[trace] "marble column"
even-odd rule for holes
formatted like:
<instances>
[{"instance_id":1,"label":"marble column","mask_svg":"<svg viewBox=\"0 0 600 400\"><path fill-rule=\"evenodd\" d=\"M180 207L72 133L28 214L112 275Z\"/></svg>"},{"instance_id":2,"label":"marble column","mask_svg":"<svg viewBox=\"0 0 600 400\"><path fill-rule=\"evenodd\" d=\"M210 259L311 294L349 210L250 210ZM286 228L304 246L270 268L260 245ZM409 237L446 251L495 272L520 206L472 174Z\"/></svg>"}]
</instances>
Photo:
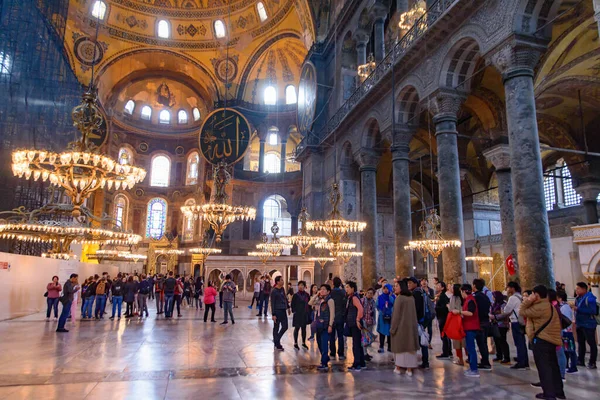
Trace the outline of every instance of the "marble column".
<instances>
[{"instance_id":1,"label":"marble column","mask_svg":"<svg viewBox=\"0 0 600 400\"><path fill-rule=\"evenodd\" d=\"M287 141L283 141L282 139L281 143L280 156L280 171L281 173L285 173L286 165L286 149Z\"/></svg>"},{"instance_id":2,"label":"marble column","mask_svg":"<svg viewBox=\"0 0 600 400\"><path fill-rule=\"evenodd\" d=\"M517 244L514 218L513 195L510 164L510 147L506 144L499 144L483 152L484 156L494 165L498 185L498 189L501 219L503 253L505 258L512 254L517 262ZM514 279L519 275L515 275L510 279Z\"/></svg>"},{"instance_id":3,"label":"marble column","mask_svg":"<svg viewBox=\"0 0 600 400\"><path fill-rule=\"evenodd\" d=\"M589 225L598 223L598 213L597 209L598 205L598 201L597 199L600 192L600 183L596 182L585 182L578 185L575 189L578 194L582 196L582 199L585 211L585 224Z\"/></svg>"},{"instance_id":4,"label":"marble column","mask_svg":"<svg viewBox=\"0 0 600 400\"><path fill-rule=\"evenodd\" d=\"M411 203L411 193L409 167L409 153L410 149L409 145L416 128L408 127L403 127L394 132L393 139L392 154L394 223L395 225L395 263L396 275L402 277L413 276L413 264L411 251L403 249L412 238Z\"/></svg>"},{"instance_id":5,"label":"marble column","mask_svg":"<svg viewBox=\"0 0 600 400\"><path fill-rule=\"evenodd\" d=\"M439 203L441 223L441 231L444 238L450 240L458 240L463 244L458 248L448 248L443 251L443 271L446 282L462 283L466 278L466 268L464 238L464 228L459 160L457 141L457 114L460 108L463 98L451 93L441 93L436 96L434 107L435 115L432 121L435 125L437 146L437 157L438 167L437 178L439 189Z\"/></svg>"},{"instance_id":6,"label":"marble column","mask_svg":"<svg viewBox=\"0 0 600 400\"><path fill-rule=\"evenodd\" d=\"M507 121L511 159L511 174L513 191L514 215L521 286L525 289L530 289L539 284L554 287L554 276L549 224L545 201L543 182L543 170L540 150L534 91L534 68L544 47L532 42L518 38L498 51L491 59L502 74L505 88Z\"/></svg>"},{"instance_id":7,"label":"marble column","mask_svg":"<svg viewBox=\"0 0 600 400\"><path fill-rule=\"evenodd\" d=\"M366 50L369 39L369 35L362 29L358 29L354 34L354 38L356 42L357 60L357 64L358 66L366 64L367 60L367 52Z\"/></svg>"},{"instance_id":8,"label":"marble column","mask_svg":"<svg viewBox=\"0 0 600 400\"><path fill-rule=\"evenodd\" d=\"M377 212L377 199L376 176L378 157L374 150L370 149L361 149L358 154L357 159L360 167L361 191L361 220L367 223L367 227L362 234L362 249L363 253L362 262L362 287L367 288L375 284L378 273L377 267L378 261L378 235Z\"/></svg>"},{"instance_id":9,"label":"marble column","mask_svg":"<svg viewBox=\"0 0 600 400\"><path fill-rule=\"evenodd\" d=\"M382 61L385 56L385 42L384 31L385 15L379 15L381 14L375 16L374 27L374 51L375 61L378 63Z\"/></svg>"},{"instance_id":10,"label":"marble column","mask_svg":"<svg viewBox=\"0 0 600 400\"><path fill-rule=\"evenodd\" d=\"M265 141L264 139L260 139L259 144L259 173L263 173L264 171L264 167L265 147Z\"/></svg>"}]
</instances>

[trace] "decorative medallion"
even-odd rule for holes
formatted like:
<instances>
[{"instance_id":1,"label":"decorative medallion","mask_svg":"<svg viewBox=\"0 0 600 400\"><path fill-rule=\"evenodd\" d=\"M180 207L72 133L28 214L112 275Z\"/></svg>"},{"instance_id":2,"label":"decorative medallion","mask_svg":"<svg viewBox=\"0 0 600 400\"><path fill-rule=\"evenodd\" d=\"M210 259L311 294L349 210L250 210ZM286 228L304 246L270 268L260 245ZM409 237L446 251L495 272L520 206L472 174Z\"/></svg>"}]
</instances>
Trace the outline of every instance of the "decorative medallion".
<instances>
[{"instance_id":1,"label":"decorative medallion","mask_svg":"<svg viewBox=\"0 0 600 400\"><path fill-rule=\"evenodd\" d=\"M219 80L224 83L228 82L230 83L236 78L238 71L238 64L237 66L238 59L238 55L227 58L215 59L211 59L216 75Z\"/></svg>"},{"instance_id":2,"label":"decorative medallion","mask_svg":"<svg viewBox=\"0 0 600 400\"><path fill-rule=\"evenodd\" d=\"M304 136L311 129L316 109L317 83L316 70L314 66L311 62L307 61L302 68L298 91L297 114L299 132Z\"/></svg>"},{"instance_id":3,"label":"decorative medallion","mask_svg":"<svg viewBox=\"0 0 600 400\"><path fill-rule=\"evenodd\" d=\"M175 153L176 155L180 155L184 154L184 148L182 146L178 146L177 148L176 146Z\"/></svg>"},{"instance_id":4,"label":"decorative medallion","mask_svg":"<svg viewBox=\"0 0 600 400\"><path fill-rule=\"evenodd\" d=\"M139 188L135 190L135 194L137 197L141 197L144 196L145 193L143 189Z\"/></svg>"},{"instance_id":5,"label":"decorative medallion","mask_svg":"<svg viewBox=\"0 0 600 400\"><path fill-rule=\"evenodd\" d=\"M226 109L222 108L214 111L207 116L202 126L199 139L200 143L200 149L203 156L208 162L214 165L224 162L229 165L233 164L242 159L248 148L251 135L250 130L250 125L244 116L236 110L228 108Z\"/></svg>"},{"instance_id":6,"label":"decorative medallion","mask_svg":"<svg viewBox=\"0 0 600 400\"><path fill-rule=\"evenodd\" d=\"M85 66L90 67L97 64L102 60L104 53L108 48L108 44L101 42L95 42L89 38L78 33L73 33L74 45L74 53L79 62Z\"/></svg>"},{"instance_id":7,"label":"decorative medallion","mask_svg":"<svg viewBox=\"0 0 600 400\"><path fill-rule=\"evenodd\" d=\"M162 82L158 87L156 91L156 102L158 106L173 107L176 103L175 97L173 93L165 82Z\"/></svg>"},{"instance_id":8,"label":"decorative medallion","mask_svg":"<svg viewBox=\"0 0 600 400\"><path fill-rule=\"evenodd\" d=\"M144 142L141 142L138 147L139 150L144 153L148 151L149 147L148 143Z\"/></svg>"},{"instance_id":9,"label":"decorative medallion","mask_svg":"<svg viewBox=\"0 0 600 400\"><path fill-rule=\"evenodd\" d=\"M116 13L115 20L129 27L130 29L137 28L144 30L148 28L148 24L145 19L141 19L132 14L127 16L120 13Z\"/></svg>"},{"instance_id":10,"label":"decorative medallion","mask_svg":"<svg viewBox=\"0 0 600 400\"><path fill-rule=\"evenodd\" d=\"M184 36L188 35L191 37L193 37L200 33L201 36L205 36L207 31L206 27L202 24L198 26L191 24L187 26L179 24L177 28L177 31L180 36Z\"/></svg>"}]
</instances>

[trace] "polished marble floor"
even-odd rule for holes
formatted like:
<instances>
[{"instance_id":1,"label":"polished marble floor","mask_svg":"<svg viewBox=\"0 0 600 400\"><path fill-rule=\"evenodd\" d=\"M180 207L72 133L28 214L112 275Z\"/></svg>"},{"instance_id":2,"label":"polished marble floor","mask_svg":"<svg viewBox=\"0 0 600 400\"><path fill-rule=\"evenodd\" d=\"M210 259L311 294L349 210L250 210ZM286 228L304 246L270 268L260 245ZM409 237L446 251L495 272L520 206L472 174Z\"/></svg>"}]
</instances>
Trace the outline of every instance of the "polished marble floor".
<instances>
[{"instance_id":1,"label":"polished marble floor","mask_svg":"<svg viewBox=\"0 0 600 400\"><path fill-rule=\"evenodd\" d=\"M82 321L68 324L69 334L55 334L56 322L45 322L45 315L37 314L0 323L0 399L193 399L245 399L298 398L341 399L354 398L375 399L388 398L459 399L532 399L539 391L528 384L538 378L535 370L514 372L505 366L495 366L493 372L482 372L480 379L464 378L462 368L447 361L433 361L431 370L416 372L412 378L392 374L391 354L378 354L371 350L375 357L367 370L356 373L346 372L352 355L344 362L336 361L331 373L317 372L318 354L316 343L309 341L309 351L294 352L291 328L283 342L285 353L274 352L271 338L272 320L254 317L255 313L242 304L235 310L236 324L224 326L203 322L201 312L184 306L182 318L170 320L156 319L153 308L149 319ZM565 388L568 399L600 399L600 370L592 371L586 369L577 374L569 375ZM439 353L440 343L434 340L434 352Z\"/></svg>"}]
</instances>

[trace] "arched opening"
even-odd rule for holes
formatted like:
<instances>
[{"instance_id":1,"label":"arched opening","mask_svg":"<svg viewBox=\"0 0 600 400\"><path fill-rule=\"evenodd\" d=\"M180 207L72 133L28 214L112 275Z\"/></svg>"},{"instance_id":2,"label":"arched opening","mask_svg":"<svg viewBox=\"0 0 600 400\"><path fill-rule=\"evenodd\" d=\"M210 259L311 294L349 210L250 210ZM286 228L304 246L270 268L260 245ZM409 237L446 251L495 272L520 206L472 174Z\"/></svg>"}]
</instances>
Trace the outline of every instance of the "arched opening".
<instances>
[{"instance_id":1,"label":"arched opening","mask_svg":"<svg viewBox=\"0 0 600 400\"><path fill-rule=\"evenodd\" d=\"M265 154L264 165L264 171L262 172L269 173L280 173L281 167L281 160L279 154L276 152L272 151Z\"/></svg>"},{"instance_id":2,"label":"arched opening","mask_svg":"<svg viewBox=\"0 0 600 400\"><path fill-rule=\"evenodd\" d=\"M178 123L181 124L187 124L188 122L188 115L186 111L184 110L180 110L178 113Z\"/></svg>"},{"instance_id":3,"label":"arched opening","mask_svg":"<svg viewBox=\"0 0 600 400\"><path fill-rule=\"evenodd\" d=\"M116 221L116 225L123 230L127 229L128 202L128 200L126 196L122 194L115 195L114 204L113 217Z\"/></svg>"},{"instance_id":4,"label":"arched opening","mask_svg":"<svg viewBox=\"0 0 600 400\"><path fill-rule=\"evenodd\" d=\"M258 278L259 279L262 274L259 270L255 269L254 269L249 272L248 277L246 281L246 292L249 293L253 293L254 291L254 285Z\"/></svg>"},{"instance_id":5,"label":"arched opening","mask_svg":"<svg viewBox=\"0 0 600 400\"><path fill-rule=\"evenodd\" d=\"M189 242L194 240L195 226L195 221L193 216L184 215L183 222L183 237L185 241ZM192 206L196 205L196 201L194 199L190 199L185 202L185 206Z\"/></svg>"},{"instance_id":6,"label":"arched opening","mask_svg":"<svg viewBox=\"0 0 600 400\"><path fill-rule=\"evenodd\" d=\"M288 206L286 201L281 195L272 195L267 198L263 204L263 232L269 237L273 236L271 229L275 221L277 223L279 229L278 236L280 237L287 236L291 236L291 215L288 211ZM288 255L291 253L289 249L282 254Z\"/></svg>"},{"instance_id":7,"label":"arched opening","mask_svg":"<svg viewBox=\"0 0 600 400\"><path fill-rule=\"evenodd\" d=\"M264 2L258 2L256 6L257 7L257 11L261 22L263 22L267 20L268 16L266 9L263 3Z\"/></svg>"},{"instance_id":8,"label":"arched opening","mask_svg":"<svg viewBox=\"0 0 600 400\"><path fill-rule=\"evenodd\" d=\"M226 35L225 25L223 21L221 20L216 20L214 23L215 37L219 39L224 38Z\"/></svg>"},{"instance_id":9,"label":"arched opening","mask_svg":"<svg viewBox=\"0 0 600 400\"><path fill-rule=\"evenodd\" d=\"M141 114L141 118L145 120L151 120L152 110L150 106L146 105L142 107Z\"/></svg>"},{"instance_id":10,"label":"arched opening","mask_svg":"<svg viewBox=\"0 0 600 400\"><path fill-rule=\"evenodd\" d=\"M208 282L212 282L213 285L218 292L222 283L222 279L224 278L222 271L218 269L215 269L209 272L208 279L207 286Z\"/></svg>"},{"instance_id":11,"label":"arched opening","mask_svg":"<svg viewBox=\"0 0 600 400\"><path fill-rule=\"evenodd\" d=\"M119 149L118 160L119 164L122 165L129 165L133 164L133 157L131 151L127 148L123 147Z\"/></svg>"},{"instance_id":12,"label":"arched opening","mask_svg":"<svg viewBox=\"0 0 600 400\"><path fill-rule=\"evenodd\" d=\"M156 187L169 187L170 167L170 160L166 156L160 155L152 159L150 185Z\"/></svg>"},{"instance_id":13,"label":"arched opening","mask_svg":"<svg viewBox=\"0 0 600 400\"><path fill-rule=\"evenodd\" d=\"M92 7L91 14L91 15L99 20L104 20L106 15L107 7L106 3L103 1L98 0L94 2Z\"/></svg>"},{"instance_id":14,"label":"arched opening","mask_svg":"<svg viewBox=\"0 0 600 400\"><path fill-rule=\"evenodd\" d=\"M302 280L306 282L306 286L307 290L309 290L312 284L312 277L310 271L306 270L308 271L304 271L302 278Z\"/></svg>"},{"instance_id":15,"label":"arched opening","mask_svg":"<svg viewBox=\"0 0 600 400\"><path fill-rule=\"evenodd\" d=\"M127 114L132 115L134 111L135 107L135 102L132 100L128 100L124 108L124 110Z\"/></svg>"},{"instance_id":16,"label":"arched opening","mask_svg":"<svg viewBox=\"0 0 600 400\"><path fill-rule=\"evenodd\" d=\"M194 121L199 121L201 117L201 115L199 109L196 107L192 109Z\"/></svg>"},{"instance_id":17,"label":"arched opening","mask_svg":"<svg viewBox=\"0 0 600 400\"><path fill-rule=\"evenodd\" d=\"M160 20L157 25L157 35L158 37L168 39L170 36L170 28L169 23L165 20Z\"/></svg>"},{"instance_id":18,"label":"arched opening","mask_svg":"<svg viewBox=\"0 0 600 400\"><path fill-rule=\"evenodd\" d=\"M230 273L232 281L235 284L238 291L244 291L244 277L241 271L237 269L233 269Z\"/></svg>"},{"instance_id":19,"label":"arched opening","mask_svg":"<svg viewBox=\"0 0 600 400\"><path fill-rule=\"evenodd\" d=\"M161 198L155 198L148 201L147 212L146 237L156 239L160 239L164 235L166 228L167 208L167 204L165 200Z\"/></svg>"},{"instance_id":20,"label":"arched opening","mask_svg":"<svg viewBox=\"0 0 600 400\"><path fill-rule=\"evenodd\" d=\"M294 85L288 85L286 88L285 92L286 98L286 104L296 104L297 100L296 89Z\"/></svg>"},{"instance_id":21,"label":"arched opening","mask_svg":"<svg viewBox=\"0 0 600 400\"><path fill-rule=\"evenodd\" d=\"M193 185L197 184L198 180L199 158L198 152L194 152L188 156L187 165L186 181L186 185Z\"/></svg>"},{"instance_id":22,"label":"arched opening","mask_svg":"<svg viewBox=\"0 0 600 400\"><path fill-rule=\"evenodd\" d=\"M264 89L264 104L267 105L276 105L277 101L277 92L274 86L270 85Z\"/></svg>"},{"instance_id":23,"label":"arched opening","mask_svg":"<svg viewBox=\"0 0 600 400\"><path fill-rule=\"evenodd\" d=\"M159 114L159 123L162 124L169 124L170 122L170 112L167 110L161 110Z\"/></svg>"}]
</instances>

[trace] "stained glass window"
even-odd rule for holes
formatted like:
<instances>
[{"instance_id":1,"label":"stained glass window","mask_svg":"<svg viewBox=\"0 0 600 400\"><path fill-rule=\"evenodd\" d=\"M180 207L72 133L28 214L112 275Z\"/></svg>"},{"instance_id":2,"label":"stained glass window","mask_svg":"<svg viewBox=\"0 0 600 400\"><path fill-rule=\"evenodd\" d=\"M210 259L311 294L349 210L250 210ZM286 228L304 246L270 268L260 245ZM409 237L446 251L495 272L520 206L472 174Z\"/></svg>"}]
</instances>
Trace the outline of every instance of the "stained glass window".
<instances>
[{"instance_id":1,"label":"stained glass window","mask_svg":"<svg viewBox=\"0 0 600 400\"><path fill-rule=\"evenodd\" d=\"M289 84L286 88L286 104L295 104L297 103L297 99L295 86Z\"/></svg>"},{"instance_id":2,"label":"stained glass window","mask_svg":"<svg viewBox=\"0 0 600 400\"><path fill-rule=\"evenodd\" d=\"M132 163L132 157L131 153L128 149L123 147L119 151L118 161L120 165L127 165L127 164L131 165Z\"/></svg>"},{"instance_id":3,"label":"stained glass window","mask_svg":"<svg viewBox=\"0 0 600 400\"><path fill-rule=\"evenodd\" d=\"M187 241L192 241L194 238L194 219L195 218L191 217L184 216L183 226L184 230L184 240ZM190 199L185 202L186 207L187 206L192 206L196 204L196 203L194 199Z\"/></svg>"},{"instance_id":4,"label":"stained glass window","mask_svg":"<svg viewBox=\"0 0 600 400\"><path fill-rule=\"evenodd\" d=\"M116 221L117 226L125 230L127 223L127 203L128 205L127 199L124 195L120 194L115 196L114 207L114 217Z\"/></svg>"},{"instance_id":5,"label":"stained glass window","mask_svg":"<svg viewBox=\"0 0 600 400\"><path fill-rule=\"evenodd\" d=\"M161 198L154 198L149 201L147 209L147 214L146 237L157 239L160 239L163 235L166 228L167 204L165 200Z\"/></svg>"},{"instance_id":6,"label":"stained glass window","mask_svg":"<svg viewBox=\"0 0 600 400\"><path fill-rule=\"evenodd\" d=\"M165 20L161 20L158 22L157 29L157 33L158 37L162 38L166 38L165 39L170 37L170 30L169 23Z\"/></svg>"},{"instance_id":7,"label":"stained glass window","mask_svg":"<svg viewBox=\"0 0 600 400\"><path fill-rule=\"evenodd\" d=\"M104 1L95 1L93 4L92 10L91 12L92 16L100 20L104 20L106 12L107 7Z\"/></svg>"},{"instance_id":8,"label":"stained glass window","mask_svg":"<svg viewBox=\"0 0 600 400\"><path fill-rule=\"evenodd\" d=\"M188 158L187 172L186 179L186 185L192 185L197 183L198 177L198 173L199 157L198 153L192 153Z\"/></svg>"},{"instance_id":9,"label":"stained glass window","mask_svg":"<svg viewBox=\"0 0 600 400\"><path fill-rule=\"evenodd\" d=\"M125 112L130 115L132 115L135 107L135 104L133 100L129 100L126 104L124 108Z\"/></svg>"},{"instance_id":10,"label":"stained glass window","mask_svg":"<svg viewBox=\"0 0 600 400\"><path fill-rule=\"evenodd\" d=\"M151 181L150 185L157 187L168 187L169 183L170 169L170 160L165 156L160 155L156 157L152 160L151 177Z\"/></svg>"}]
</instances>

